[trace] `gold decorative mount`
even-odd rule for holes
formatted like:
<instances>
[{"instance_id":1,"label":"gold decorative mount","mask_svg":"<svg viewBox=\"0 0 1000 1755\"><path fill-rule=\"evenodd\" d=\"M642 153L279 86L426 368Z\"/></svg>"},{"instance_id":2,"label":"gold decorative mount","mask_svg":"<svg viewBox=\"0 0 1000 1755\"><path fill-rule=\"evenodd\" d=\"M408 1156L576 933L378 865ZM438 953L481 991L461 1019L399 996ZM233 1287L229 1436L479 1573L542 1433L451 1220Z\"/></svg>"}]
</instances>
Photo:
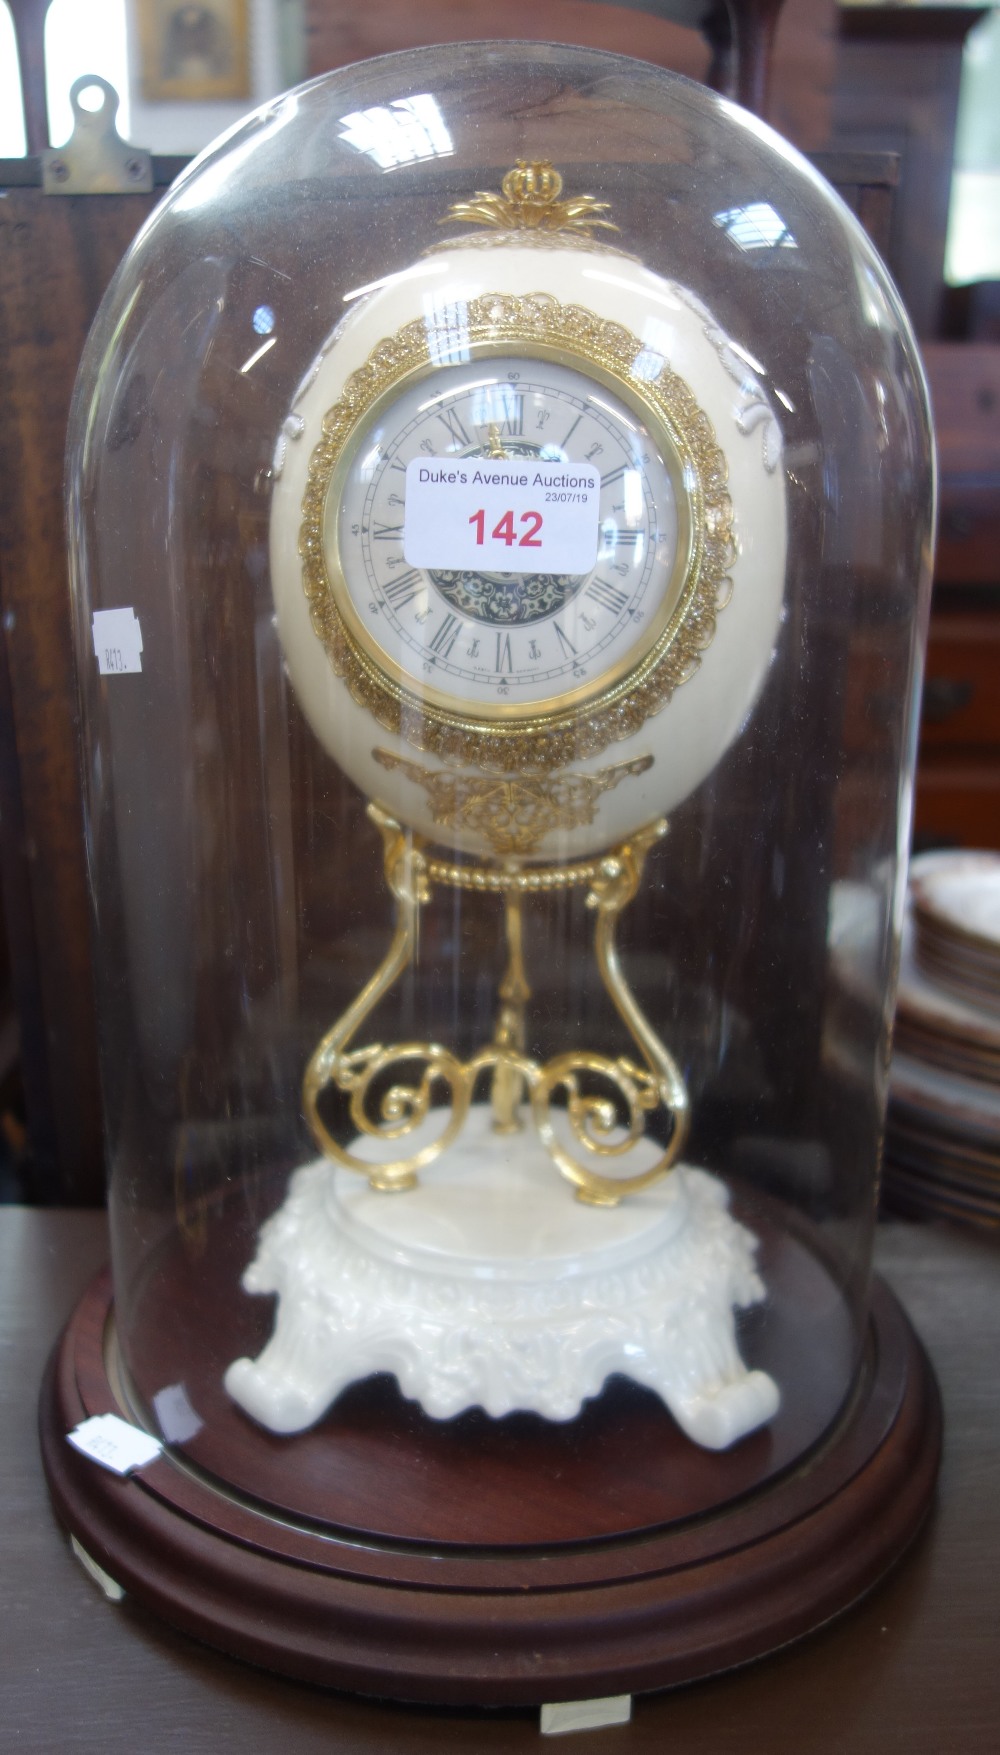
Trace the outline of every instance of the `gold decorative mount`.
<instances>
[{"instance_id":1,"label":"gold decorative mount","mask_svg":"<svg viewBox=\"0 0 1000 1755\"><path fill-rule=\"evenodd\" d=\"M614 231L620 229L603 215L610 211L609 204L586 194L561 201L563 178L549 161L519 161L502 179L501 194L477 190L471 200L454 203L441 223L470 223L503 230L567 233L588 239L595 228Z\"/></svg>"},{"instance_id":2,"label":"gold decorative mount","mask_svg":"<svg viewBox=\"0 0 1000 1755\"><path fill-rule=\"evenodd\" d=\"M304 1111L320 1148L336 1163L365 1176L372 1188L390 1192L414 1187L419 1173L459 1139L479 1080L489 1076L495 1130L511 1134L524 1129L526 1108L539 1138L581 1200L609 1207L664 1175L678 1158L690 1126L688 1096L680 1071L637 1004L620 968L616 940L618 918L637 892L648 851L667 830L661 818L598 860L523 870L513 860L501 868L451 864L435 858L374 803L368 809L383 838L385 878L397 904L394 939L377 971L316 1047L306 1070L303 1087ZM415 957L421 908L430 901L434 883L503 895L508 959L492 1042L464 1063L439 1044L424 1041L350 1048L360 1027ZM587 905L595 911L594 953L604 985L641 1056L641 1064L625 1055L614 1059L587 1051L564 1053L541 1065L525 1053L525 1011L530 995L523 958L523 899L526 894L587 884ZM334 1138L318 1111L322 1094L331 1084L350 1097L350 1117L360 1136L399 1145L399 1155L378 1163L354 1155ZM670 1143L645 1172L615 1176L609 1162L622 1159L645 1134L647 1117L662 1107L671 1119ZM405 1141L436 1107L432 1099L444 1087L450 1100L438 1138L408 1153ZM551 1102L562 1094L568 1126L556 1129Z\"/></svg>"},{"instance_id":3,"label":"gold decorative mount","mask_svg":"<svg viewBox=\"0 0 1000 1755\"><path fill-rule=\"evenodd\" d=\"M647 773L655 758L648 754L587 774L564 773L552 776L474 774L448 768L433 769L378 747L371 751L376 762L388 771L398 771L425 790L433 820L447 829L462 828L483 836L497 856L524 856L532 854L546 835L556 830L570 830L592 823L600 798L624 779Z\"/></svg>"}]
</instances>

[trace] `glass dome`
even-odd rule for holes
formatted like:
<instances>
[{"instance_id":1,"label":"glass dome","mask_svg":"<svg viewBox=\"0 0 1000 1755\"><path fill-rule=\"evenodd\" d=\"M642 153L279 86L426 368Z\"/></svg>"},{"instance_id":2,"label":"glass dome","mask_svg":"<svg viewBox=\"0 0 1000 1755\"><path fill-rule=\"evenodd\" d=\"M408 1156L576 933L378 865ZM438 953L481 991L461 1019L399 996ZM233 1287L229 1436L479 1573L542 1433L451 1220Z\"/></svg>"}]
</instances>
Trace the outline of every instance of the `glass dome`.
<instances>
[{"instance_id":1,"label":"glass dome","mask_svg":"<svg viewBox=\"0 0 1000 1755\"><path fill-rule=\"evenodd\" d=\"M304 1531L329 1527L392 1544L555 1545L638 1537L761 1495L825 1445L856 1395L867 1344L872 1242L915 734L915 675L929 587L933 469L925 391L905 315L870 242L820 177L764 125L706 90L648 65L576 48L476 43L389 56L317 80L259 110L194 161L141 232L105 299L85 352L71 420L69 491L121 1399L204 1488ZM565 1495L505 1523L480 1481L501 1455L536 1480L558 1460Z\"/></svg>"}]
</instances>

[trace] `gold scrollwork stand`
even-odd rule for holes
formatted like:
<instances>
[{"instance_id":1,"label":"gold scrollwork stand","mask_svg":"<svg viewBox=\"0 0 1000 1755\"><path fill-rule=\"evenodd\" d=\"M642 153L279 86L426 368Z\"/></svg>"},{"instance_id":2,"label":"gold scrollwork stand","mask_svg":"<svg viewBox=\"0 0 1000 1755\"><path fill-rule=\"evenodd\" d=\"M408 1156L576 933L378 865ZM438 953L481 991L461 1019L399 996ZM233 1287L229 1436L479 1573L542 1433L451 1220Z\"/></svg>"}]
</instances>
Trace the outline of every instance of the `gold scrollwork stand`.
<instances>
[{"instance_id":1,"label":"gold scrollwork stand","mask_svg":"<svg viewBox=\"0 0 1000 1755\"><path fill-rule=\"evenodd\" d=\"M393 940L378 970L316 1047L306 1071L302 1093L306 1117L323 1152L338 1164L367 1177L372 1188L394 1192L415 1186L418 1173L457 1141L467 1118L477 1081L489 1074L494 1130L514 1134L523 1128L522 1106L527 1103L538 1138L581 1201L609 1207L665 1174L678 1158L687 1137L690 1114L687 1091L679 1069L641 1011L622 973L615 939L619 916L636 894L648 851L666 833L666 821L660 819L595 860L536 868L511 859L500 866L444 862L376 804L368 810L383 839L385 878L397 905ZM349 1048L359 1029L416 956L420 909L430 901L434 884L503 896L508 959L492 1041L464 1063L439 1043L412 1042ZM588 885L587 904L595 913L594 952L604 986L640 1053L643 1065L624 1055L615 1059L589 1051L565 1052L542 1064L525 1054L525 1008L530 995L523 958L523 903L526 896ZM350 1097L350 1115L359 1135L400 1144L400 1156L378 1164L357 1156L336 1140L320 1114L320 1099L331 1083ZM644 1135L647 1117L662 1107L672 1119L668 1143L655 1162L638 1173L617 1175L602 1168L611 1160L622 1159ZM431 1111L435 1087L448 1089L451 1110L438 1138L407 1155L405 1141ZM552 1098L564 1094L572 1150L553 1125ZM402 1077L407 1064L423 1066L420 1076Z\"/></svg>"}]
</instances>

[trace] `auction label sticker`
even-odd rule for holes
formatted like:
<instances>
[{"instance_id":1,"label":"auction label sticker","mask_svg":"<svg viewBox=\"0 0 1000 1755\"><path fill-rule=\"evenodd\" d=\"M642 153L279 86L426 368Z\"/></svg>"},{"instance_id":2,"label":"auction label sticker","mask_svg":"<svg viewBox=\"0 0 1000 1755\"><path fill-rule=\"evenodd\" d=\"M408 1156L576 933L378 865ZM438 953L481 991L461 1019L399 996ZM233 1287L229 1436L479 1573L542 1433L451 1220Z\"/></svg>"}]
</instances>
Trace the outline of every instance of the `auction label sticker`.
<instances>
[{"instance_id":1,"label":"auction label sticker","mask_svg":"<svg viewBox=\"0 0 1000 1755\"><path fill-rule=\"evenodd\" d=\"M403 539L404 557L411 566L459 571L467 570L525 574L587 574L595 564L598 550L600 473L593 465L525 458L489 459L474 458L416 458L407 464Z\"/></svg>"},{"instance_id":2,"label":"auction label sticker","mask_svg":"<svg viewBox=\"0 0 1000 1755\"><path fill-rule=\"evenodd\" d=\"M92 636L100 675L106 675L141 673L143 644L139 620L131 606L108 610L94 611L92 618Z\"/></svg>"},{"instance_id":3,"label":"auction label sticker","mask_svg":"<svg viewBox=\"0 0 1000 1755\"><path fill-rule=\"evenodd\" d=\"M87 1457L116 1474L125 1475L150 1463L161 1455L163 1448L161 1441L116 1415L110 1413L91 1417L80 1423L66 1435L69 1443Z\"/></svg>"}]
</instances>

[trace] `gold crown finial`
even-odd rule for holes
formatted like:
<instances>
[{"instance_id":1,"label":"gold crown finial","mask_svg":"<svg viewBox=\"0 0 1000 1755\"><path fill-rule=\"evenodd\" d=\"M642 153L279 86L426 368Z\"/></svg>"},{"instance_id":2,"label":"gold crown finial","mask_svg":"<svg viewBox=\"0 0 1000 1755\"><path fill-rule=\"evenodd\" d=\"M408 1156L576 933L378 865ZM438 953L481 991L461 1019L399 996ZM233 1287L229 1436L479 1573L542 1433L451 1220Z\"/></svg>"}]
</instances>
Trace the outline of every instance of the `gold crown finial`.
<instances>
[{"instance_id":1,"label":"gold crown finial","mask_svg":"<svg viewBox=\"0 0 1000 1755\"><path fill-rule=\"evenodd\" d=\"M527 162L520 159L503 179L501 186L503 194L507 201L520 206L536 209L547 206L558 199L563 187L563 177L548 161Z\"/></svg>"},{"instance_id":2,"label":"gold crown finial","mask_svg":"<svg viewBox=\"0 0 1000 1755\"><path fill-rule=\"evenodd\" d=\"M442 223L460 222L478 224L505 230L530 230L589 237L594 228L617 230L613 222L603 216L610 205L586 194L561 201L563 178L550 161L519 161L502 179L501 194L477 190L471 200L453 204Z\"/></svg>"}]
</instances>

